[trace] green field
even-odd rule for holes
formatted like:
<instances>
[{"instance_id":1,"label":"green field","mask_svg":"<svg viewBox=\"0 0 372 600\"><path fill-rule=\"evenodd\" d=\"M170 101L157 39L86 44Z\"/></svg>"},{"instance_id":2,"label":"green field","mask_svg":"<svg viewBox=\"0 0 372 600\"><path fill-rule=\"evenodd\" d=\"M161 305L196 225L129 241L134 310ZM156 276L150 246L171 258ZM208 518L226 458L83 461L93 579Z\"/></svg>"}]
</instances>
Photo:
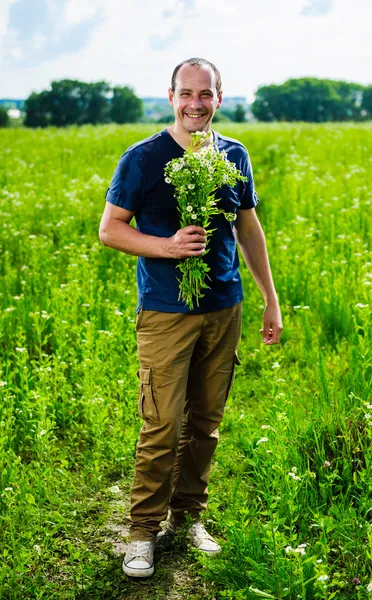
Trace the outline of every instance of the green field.
<instances>
[{"instance_id":1,"label":"green field","mask_svg":"<svg viewBox=\"0 0 372 600\"><path fill-rule=\"evenodd\" d=\"M136 409L138 390L135 326L135 258L101 246L97 235L106 190L119 157L128 145L154 132L153 127L109 126L38 130L0 130L1 291L0 296L0 461L0 599L198 599L359 599L371 597L372 536L371 451L372 423L371 233L372 215L372 124L315 125L279 124L218 127L220 132L242 140L250 152L260 203L256 209L265 232L272 270L282 310L284 328L280 346L264 346L261 342L263 299L247 267L242 267L245 294L243 331L239 352L241 362L226 410L212 472L207 524L223 545L223 554L210 561L180 546L173 552L159 555L156 575L147 582L131 582L121 573L121 553L115 553L111 534L114 518L118 532L126 514L139 421ZM179 558L179 572L170 563Z\"/></svg>"}]
</instances>

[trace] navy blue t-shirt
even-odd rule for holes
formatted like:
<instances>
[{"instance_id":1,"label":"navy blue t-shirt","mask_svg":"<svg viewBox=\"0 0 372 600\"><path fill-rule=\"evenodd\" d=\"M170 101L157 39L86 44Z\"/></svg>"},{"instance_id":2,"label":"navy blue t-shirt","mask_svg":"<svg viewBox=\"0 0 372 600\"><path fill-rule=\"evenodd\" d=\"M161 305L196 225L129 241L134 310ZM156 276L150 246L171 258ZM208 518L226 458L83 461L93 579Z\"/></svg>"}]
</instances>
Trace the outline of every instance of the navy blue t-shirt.
<instances>
[{"instance_id":1,"label":"navy blue t-shirt","mask_svg":"<svg viewBox=\"0 0 372 600\"><path fill-rule=\"evenodd\" d=\"M210 268L207 281L210 289L204 289L205 296L199 300L199 307L195 302L192 312L179 298L178 282L182 274L176 267L178 259L138 257L137 270L138 300L137 313L142 309L165 312L202 313L214 311L233 306L243 299L243 294L239 269L239 258L233 228L233 223L226 220L223 214L213 216L210 228L215 230L211 235L208 242L209 252L203 258ZM172 237L180 228L173 185L165 183L164 169L168 161L183 156L184 150L173 138L165 128L160 132L130 147L121 157L106 195L106 201L135 213L136 228L144 234L161 237ZM228 213L235 213L239 209L250 209L256 206L259 200L255 191L251 163L246 149L240 142L213 132L218 149L227 151L227 159L235 163L237 167L247 178L246 182L239 181L233 189L225 185L217 191L218 206Z\"/></svg>"}]
</instances>

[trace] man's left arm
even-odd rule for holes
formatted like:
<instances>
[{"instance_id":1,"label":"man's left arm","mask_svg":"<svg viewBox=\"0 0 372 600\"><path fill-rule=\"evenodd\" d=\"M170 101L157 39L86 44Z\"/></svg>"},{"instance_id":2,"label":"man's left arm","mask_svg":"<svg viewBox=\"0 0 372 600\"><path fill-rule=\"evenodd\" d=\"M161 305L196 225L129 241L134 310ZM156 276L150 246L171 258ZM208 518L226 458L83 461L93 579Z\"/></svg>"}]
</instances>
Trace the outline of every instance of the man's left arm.
<instances>
[{"instance_id":1,"label":"man's left arm","mask_svg":"<svg viewBox=\"0 0 372 600\"><path fill-rule=\"evenodd\" d=\"M280 308L272 277L266 245L265 237L260 223L258 219L254 208L237 211L237 218L234 224L234 233L244 259L264 297L265 303L265 308L263 316L263 329L261 329L264 344L269 345L278 343L283 328Z\"/></svg>"}]
</instances>

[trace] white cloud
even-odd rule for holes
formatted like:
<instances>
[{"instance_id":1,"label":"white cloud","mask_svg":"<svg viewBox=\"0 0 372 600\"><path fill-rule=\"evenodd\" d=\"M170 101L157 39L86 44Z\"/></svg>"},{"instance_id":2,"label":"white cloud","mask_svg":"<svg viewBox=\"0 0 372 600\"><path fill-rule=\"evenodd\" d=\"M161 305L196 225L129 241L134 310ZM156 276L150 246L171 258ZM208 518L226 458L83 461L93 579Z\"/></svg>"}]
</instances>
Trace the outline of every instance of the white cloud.
<instances>
[{"instance_id":1,"label":"white cloud","mask_svg":"<svg viewBox=\"0 0 372 600\"><path fill-rule=\"evenodd\" d=\"M26 97L32 89L39 90L47 87L51 80L68 77L90 81L104 79L114 84L131 84L139 95L165 96L173 68L179 61L192 56L202 56L215 63L221 70L225 95L243 95L253 100L254 91L259 85L282 82L291 77L309 76L335 78L371 84L372 52L370 42L370 26L372 15L372 5L369 0L359 0L351 6L349 0L333 0L331 8L329 0L320 0L328 6L327 12L301 14L302 9L309 4L308 0L262 0L256 3L243 0L230 0L229 5L222 0L139 0L127 3L120 0L82 0L78 3L69 0L64 7L62 28L75 26L88 20L100 9L105 12L86 46L71 54L62 55L52 60L16 69L3 68L0 83L0 96Z\"/></svg>"}]
</instances>

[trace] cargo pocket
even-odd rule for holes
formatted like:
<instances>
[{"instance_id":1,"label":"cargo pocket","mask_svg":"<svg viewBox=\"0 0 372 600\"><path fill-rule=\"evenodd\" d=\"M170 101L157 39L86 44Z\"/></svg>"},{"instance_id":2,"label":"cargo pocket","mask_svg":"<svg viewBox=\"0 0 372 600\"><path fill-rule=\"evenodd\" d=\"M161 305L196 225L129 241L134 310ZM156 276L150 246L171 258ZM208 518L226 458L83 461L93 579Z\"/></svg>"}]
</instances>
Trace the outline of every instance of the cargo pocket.
<instances>
[{"instance_id":1,"label":"cargo pocket","mask_svg":"<svg viewBox=\"0 0 372 600\"><path fill-rule=\"evenodd\" d=\"M138 374L140 380L140 384L138 406L139 417L147 422L158 425L159 423L159 418L157 408L153 397L152 378L152 371L151 367L143 367L139 369Z\"/></svg>"},{"instance_id":2,"label":"cargo pocket","mask_svg":"<svg viewBox=\"0 0 372 600\"><path fill-rule=\"evenodd\" d=\"M235 377L235 373L236 367L237 365L241 365L241 362L236 351L235 351L233 359L233 364L230 382L228 387L227 396L226 394L225 405L226 403L228 398L230 394L231 390Z\"/></svg>"}]
</instances>

